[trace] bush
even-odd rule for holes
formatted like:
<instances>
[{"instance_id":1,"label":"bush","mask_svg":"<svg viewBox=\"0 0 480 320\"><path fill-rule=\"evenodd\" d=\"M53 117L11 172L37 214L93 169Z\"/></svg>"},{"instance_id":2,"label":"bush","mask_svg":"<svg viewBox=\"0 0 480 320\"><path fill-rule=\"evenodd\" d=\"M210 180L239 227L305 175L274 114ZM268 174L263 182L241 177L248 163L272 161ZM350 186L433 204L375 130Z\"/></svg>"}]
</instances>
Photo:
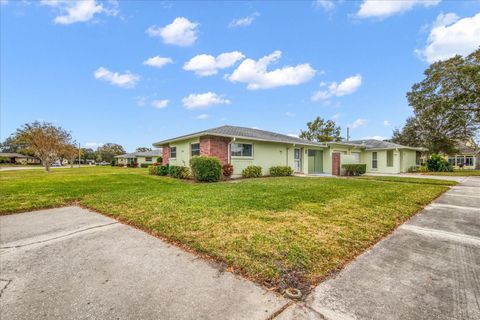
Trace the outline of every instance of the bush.
<instances>
[{"instance_id":1,"label":"bush","mask_svg":"<svg viewBox=\"0 0 480 320\"><path fill-rule=\"evenodd\" d=\"M170 166L169 169L169 173L171 177L179 179L185 179L189 178L190 174L189 173L189 169L188 167L180 166Z\"/></svg>"},{"instance_id":2,"label":"bush","mask_svg":"<svg viewBox=\"0 0 480 320\"><path fill-rule=\"evenodd\" d=\"M350 176L358 176L364 174L366 171L366 164L343 164L342 167L345 171L345 175Z\"/></svg>"},{"instance_id":3,"label":"bush","mask_svg":"<svg viewBox=\"0 0 480 320\"><path fill-rule=\"evenodd\" d=\"M233 165L229 164L226 164L222 166L222 173L225 178L230 178L232 176L234 169Z\"/></svg>"},{"instance_id":4,"label":"bush","mask_svg":"<svg viewBox=\"0 0 480 320\"><path fill-rule=\"evenodd\" d=\"M124 164L122 163L118 163L117 166L120 167L124 167Z\"/></svg>"},{"instance_id":5,"label":"bush","mask_svg":"<svg viewBox=\"0 0 480 320\"><path fill-rule=\"evenodd\" d=\"M112 167L116 166L116 162L117 161L113 160L112 159L111 164Z\"/></svg>"},{"instance_id":6,"label":"bush","mask_svg":"<svg viewBox=\"0 0 480 320\"><path fill-rule=\"evenodd\" d=\"M432 154L430 158L427 161L427 165L428 171L435 172L449 172L453 171L453 166L441 156L438 154Z\"/></svg>"},{"instance_id":7,"label":"bush","mask_svg":"<svg viewBox=\"0 0 480 320\"><path fill-rule=\"evenodd\" d=\"M261 166L257 166L251 165L242 170L242 177L247 178L257 178L262 176L262 168Z\"/></svg>"},{"instance_id":8,"label":"bush","mask_svg":"<svg viewBox=\"0 0 480 320\"><path fill-rule=\"evenodd\" d=\"M165 165L156 166L157 171L156 172L157 175L161 176L165 176L169 174L169 165L167 164L167 165L163 166Z\"/></svg>"},{"instance_id":9,"label":"bush","mask_svg":"<svg viewBox=\"0 0 480 320\"><path fill-rule=\"evenodd\" d=\"M219 180L222 171L222 167L218 158L214 157L204 156L195 156L190 159L190 166L192 173L193 178L198 181L209 182L215 182Z\"/></svg>"},{"instance_id":10,"label":"bush","mask_svg":"<svg viewBox=\"0 0 480 320\"><path fill-rule=\"evenodd\" d=\"M133 165L134 168L138 168L139 165L138 162L135 162Z\"/></svg>"},{"instance_id":11,"label":"bush","mask_svg":"<svg viewBox=\"0 0 480 320\"><path fill-rule=\"evenodd\" d=\"M161 164L163 161L163 159L160 155L158 158L157 156L156 162Z\"/></svg>"},{"instance_id":12,"label":"bush","mask_svg":"<svg viewBox=\"0 0 480 320\"><path fill-rule=\"evenodd\" d=\"M157 167L153 165L149 165L151 166L148 166L148 171L149 175L156 175L157 173Z\"/></svg>"},{"instance_id":13,"label":"bush","mask_svg":"<svg viewBox=\"0 0 480 320\"><path fill-rule=\"evenodd\" d=\"M147 163L141 163L140 166L142 168L148 168L150 165Z\"/></svg>"},{"instance_id":14,"label":"bush","mask_svg":"<svg viewBox=\"0 0 480 320\"><path fill-rule=\"evenodd\" d=\"M423 173L428 172L428 169L426 165L422 165L417 168L417 172Z\"/></svg>"},{"instance_id":15,"label":"bush","mask_svg":"<svg viewBox=\"0 0 480 320\"><path fill-rule=\"evenodd\" d=\"M293 175L294 171L290 166L274 166L269 168L269 172L270 176L276 177L281 176L289 176Z\"/></svg>"}]
</instances>

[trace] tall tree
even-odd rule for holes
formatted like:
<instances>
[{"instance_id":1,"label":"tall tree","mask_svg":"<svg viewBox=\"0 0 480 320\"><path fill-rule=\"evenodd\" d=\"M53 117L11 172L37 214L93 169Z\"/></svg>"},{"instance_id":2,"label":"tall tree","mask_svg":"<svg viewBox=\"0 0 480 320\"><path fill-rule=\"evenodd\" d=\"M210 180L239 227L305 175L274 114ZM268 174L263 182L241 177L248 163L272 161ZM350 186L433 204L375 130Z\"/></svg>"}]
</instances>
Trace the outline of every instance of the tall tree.
<instances>
[{"instance_id":1,"label":"tall tree","mask_svg":"<svg viewBox=\"0 0 480 320\"><path fill-rule=\"evenodd\" d=\"M307 123L307 130L301 130L299 137L310 141L323 142L330 142L334 141L337 142L342 141L341 132L341 128L332 120L328 120L326 121L318 116L314 121Z\"/></svg>"},{"instance_id":2,"label":"tall tree","mask_svg":"<svg viewBox=\"0 0 480 320\"><path fill-rule=\"evenodd\" d=\"M411 91L407 93L407 98L414 111L414 116L408 119L403 129L394 131L392 141L399 143L409 142L413 146L420 146L428 148L430 152L439 153L437 152L451 153L456 151L456 145L458 141L468 141L474 138L479 128L480 122L480 49L466 57L456 56L447 60L434 63L425 70L425 78L420 82L413 85Z\"/></svg>"},{"instance_id":3,"label":"tall tree","mask_svg":"<svg viewBox=\"0 0 480 320\"><path fill-rule=\"evenodd\" d=\"M79 155L79 150L74 143L70 143L64 145L61 152L61 157L67 159L69 162L72 168L75 160L78 159Z\"/></svg>"},{"instance_id":4,"label":"tall tree","mask_svg":"<svg viewBox=\"0 0 480 320\"><path fill-rule=\"evenodd\" d=\"M121 145L113 143L107 143L97 148L97 159L101 161L111 162L114 158L114 156L124 154L126 153L124 149Z\"/></svg>"},{"instance_id":5,"label":"tall tree","mask_svg":"<svg viewBox=\"0 0 480 320\"><path fill-rule=\"evenodd\" d=\"M152 151L152 149L147 147L138 147L136 150L136 152L143 152Z\"/></svg>"},{"instance_id":6,"label":"tall tree","mask_svg":"<svg viewBox=\"0 0 480 320\"><path fill-rule=\"evenodd\" d=\"M91 148L82 148L81 152L82 158L85 164L87 160L94 160L96 159L96 155L94 150Z\"/></svg>"},{"instance_id":7,"label":"tall tree","mask_svg":"<svg viewBox=\"0 0 480 320\"><path fill-rule=\"evenodd\" d=\"M19 128L13 136L20 144L25 145L27 149L31 150L35 156L39 158L47 171L49 172L51 164L58 159L63 150L65 145L71 143L71 134L63 128L55 126L50 123L36 121L32 123L28 123Z\"/></svg>"}]
</instances>

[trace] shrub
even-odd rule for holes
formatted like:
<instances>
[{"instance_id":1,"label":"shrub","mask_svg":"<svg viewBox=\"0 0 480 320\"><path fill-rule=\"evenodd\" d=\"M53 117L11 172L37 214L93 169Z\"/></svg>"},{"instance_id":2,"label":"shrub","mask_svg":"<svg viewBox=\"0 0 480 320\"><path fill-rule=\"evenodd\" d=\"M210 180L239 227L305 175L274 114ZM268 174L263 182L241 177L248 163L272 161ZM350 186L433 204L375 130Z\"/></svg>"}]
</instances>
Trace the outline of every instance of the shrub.
<instances>
[{"instance_id":1,"label":"shrub","mask_svg":"<svg viewBox=\"0 0 480 320\"><path fill-rule=\"evenodd\" d=\"M251 165L242 170L242 177L247 178L257 178L262 176L262 168L261 166L257 166Z\"/></svg>"},{"instance_id":2,"label":"shrub","mask_svg":"<svg viewBox=\"0 0 480 320\"><path fill-rule=\"evenodd\" d=\"M117 161L113 160L112 159L111 164L112 167L116 166L116 162Z\"/></svg>"},{"instance_id":3,"label":"shrub","mask_svg":"<svg viewBox=\"0 0 480 320\"><path fill-rule=\"evenodd\" d=\"M289 176L293 175L294 171L290 166L272 166L274 167L270 167L269 170L270 176L278 177L279 176Z\"/></svg>"},{"instance_id":4,"label":"shrub","mask_svg":"<svg viewBox=\"0 0 480 320\"><path fill-rule=\"evenodd\" d=\"M428 171L435 172L448 172L453 171L453 169L452 165L441 156L438 154L432 154L430 158L427 161L427 165Z\"/></svg>"},{"instance_id":5,"label":"shrub","mask_svg":"<svg viewBox=\"0 0 480 320\"><path fill-rule=\"evenodd\" d=\"M157 156L156 162L161 164L163 161L163 159L160 155L158 158Z\"/></svg>"},{"instance_id":6,"label":"shrub","mask_svg":"<svg viewBox=\"0 0 480 320\"><path fill-rule=\"evenodd\" d=\"M214 157L204 156L195 156L190 159L190 164L192 175L197 181L210 182L215 182L219 180L222 171L222 167L218 158Z\"/></svg>"},{"instance_id":7,"label":"shrub","mask_svg":"<svg viewBox=\"0 0 480 320\"><path fill-rule=\"evenodd\" d=\"M133 165L134 168L138 168L138 164L139 166L138 162L135 162Z\"/></svg>"},{"instance_id":8,"label":"shrub","mask_svg":"<svg viewBox=\"0 0 480 320\"><path fill-rule=\"evenodd\" d=\"M417 168L417 172L423 173L428 172L428 169L426 165L422 165Z\"/></svg>"},{"instance_id":9,"label":"shrub","mask_svg":"<svg viewBox=\"0 0 480 320\"><path fill-rule=\"evenodd\" d=\"M117 166L120 167L124 167L124 164L122 163L118 163Z\"/></svg>"},{"instance_id":10,"label":"shrub","mask_svg":"<svg viewBox=\"0 0 480 320\"><path fill-rule=\"evenodd\" d=\"M366 164L343 164L342 167L345 171L345 175L350 176L358 176L364 174L366 171Z\"/></svg>"},{"instance_id":11,"label":"shrub","mask_svg":"<svg viewBox=\"0 0 480 320\"><path fill-rule=\"evenodd\" d=\"M140 166L142 168L148 168L150 165L147 163L141 163Z\"/></svg>"},{"instance_id":12,"label":"shrub","mask_svg":"<svg viewBox=\"0 0 480 320\"><path fill-rule=\"evenodd\" d=\"M149 175L156 175L157 173L157 167L153 165L149 165L151 166L148 166L148 171Z\"/></svg>"},{"instance_id":13,"label":"shrub","mask_svg":"<svg viewBox=\"0 0 480 320\"><path fill-rule=\"evenodd\" d=\"M234 169L233 165L229 164L226 164L222 166L222 173L224 177L229 178L232 176Z\"/></svg>"},{"instance_id":14,"label":"shrub","mask_svg":"<svg viewBox=\"0 0 480 320\"><path fill-rule=\"evenodd\" d=\"M128 163L127 162L126 167L131 167L131 165L132 164Z\"/></svg>"},{"instance_id":15,"label":"shrub","mask_svg":"<svg viewBox=\"0 0 480 320\"><path fill-rule=\"evenodd\" d=\"M156 166L156 174L160 176L165 176L169 174L169 165L167 164L167 165L163 166L165 165Z\"/></svg>"},{"instance_id":16,"label":"shrub","mask_svg":"<svg viewBox=\"0 0 480 320\"><path fill-rule=\"evenodd\" d=\"M189 178L190 174L189 173L189 169L188 167L180 166L170 166L169 169L169 173L171 177L179 179L185 179Z\"/></svg>"}]
</instances>

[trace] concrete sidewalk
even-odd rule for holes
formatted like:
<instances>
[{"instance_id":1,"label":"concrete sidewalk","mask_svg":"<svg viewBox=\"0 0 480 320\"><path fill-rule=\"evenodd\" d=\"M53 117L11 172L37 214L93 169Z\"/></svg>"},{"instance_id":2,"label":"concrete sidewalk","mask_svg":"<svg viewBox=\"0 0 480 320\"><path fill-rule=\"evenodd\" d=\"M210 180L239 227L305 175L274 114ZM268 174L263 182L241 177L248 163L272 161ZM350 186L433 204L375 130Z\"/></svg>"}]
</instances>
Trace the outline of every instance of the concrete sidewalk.
<instances>
[{"instance_id":1,"label":"concrete sidewalk","mask_svg":"<svg viewBox=\"0 0 480 320\"><path fill-rule=\"evenodd\" d=\"M0 299L1 319L147 319L267 319L287 304L285 299L231 273L223 272L216 266L138 230L101 215L76 207L68 207L0 217Z\"/></svg>"},{"instance_id":2,"label":"concrete sidewalk","mask_svg":"<svg viewBox=\"0 0 480 320\"><path fill-rule=\"evenodd\" d=\"M480 178L463 178L459 186L454 187L405 224L401 226L391 235L357 258L336 276L320 284L307 298L305 302L287 308L277 319L338 319L342 320L355 319L410 319L419 320L424 319L453 320L480 319Z\"/></svg>"}]
</instances>

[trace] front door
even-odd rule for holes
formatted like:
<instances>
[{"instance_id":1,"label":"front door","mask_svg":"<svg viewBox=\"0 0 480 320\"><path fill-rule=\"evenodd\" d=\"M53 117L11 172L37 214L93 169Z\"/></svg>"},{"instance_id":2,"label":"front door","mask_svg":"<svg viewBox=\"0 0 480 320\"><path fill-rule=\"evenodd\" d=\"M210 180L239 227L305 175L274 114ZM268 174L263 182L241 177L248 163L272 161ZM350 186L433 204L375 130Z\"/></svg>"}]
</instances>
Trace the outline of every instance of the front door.
<instances>
[{"instance_id":1,"label":"front door","mask_svg":"<svg viewBox=\"0 0 480 320\"><path fill-rule=\"evenodd\" d=\"M323 173L323 151L321 150L308 150L308 173L311 174L316 174Z\"/></svg>"},{"instance_id":2,"label":"front door","mask_svg":"<svg viewBox=\"0 0 480 320\"><path fill-rule=\"evenodd\" d=\"M301 172L301 149L299 148L295 148L294 151L294 168L295 172Z\"/></svg>"}]
</instances>

